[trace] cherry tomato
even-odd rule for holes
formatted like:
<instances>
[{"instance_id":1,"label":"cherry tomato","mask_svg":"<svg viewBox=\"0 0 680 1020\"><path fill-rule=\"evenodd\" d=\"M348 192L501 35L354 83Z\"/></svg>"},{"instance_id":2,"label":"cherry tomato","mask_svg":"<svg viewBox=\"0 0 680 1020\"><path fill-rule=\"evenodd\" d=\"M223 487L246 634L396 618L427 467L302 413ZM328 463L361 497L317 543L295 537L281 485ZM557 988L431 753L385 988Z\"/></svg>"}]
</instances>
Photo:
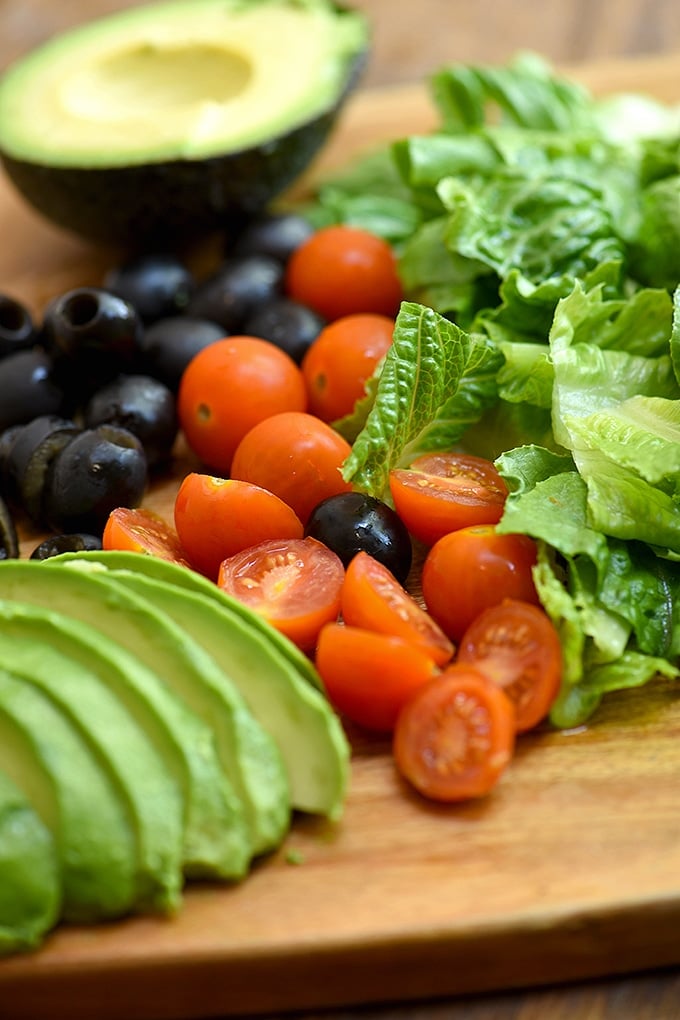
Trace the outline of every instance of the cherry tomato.
<instances>
[{"instance_id":1,"label":"cherry tomato","mask_svg":"<svg viewBox=\"0 0 680 1020\"><path fill-rule=\"evenodd\" d=\"M492 462L476 456L456 453L435 453L416 458L408 469L395 469L390 472L389 485L396 510L412 535L421 542L431 545L444 535L458 528L481 524L495 524L500 520L508 493L506 485Z\"/></svg>"},{"instance_id":2,"label":"cherry tomato","mask_svg":"<svg viewBox=\"0 0 680 1020\"><path fill-rule=\"evenodd\" d=\"M494 525L480 525L456 530L444 536L433 545L425 557L421 579L424 601L429 611L452 641L458 641L476 616L485 609L508 598L514 598L534 603L538 602L532 574L536 559L536 543L525 535L499 534Z\"/></svg>"},{"instance_id":3,"label":"cherry tomato","mask_svg":"<svg viewBox=\"0 0 680 1020\"><path fill-rule=\"evenodd\" d=\"M463 636L458 650L457 661L470 664L504 689L515 707L517 732L524 732L533 728L546 717L559 691L562 673L562 650L558 634L545 612L534 604L508 599L483 611L470 625Z\"/></svg>"},{"instance_id":4,"label":"cherry tomato","mask_svg":"<svg viewBox=\"0 0 680 1020\"><path fill-rule=\"evenodd\" d=\"M303 412L286 412L266 418L246 434L235 451L231 467L231 477L257 484L276 494L293 509L304 524L315 506L325 498L353 489L341 476L341 466L352 450L350 445L331 427L314 416Z\"/></svg>"},{"instance_id":5,"label":"cherry tomato","mask_svg":"<svg viewBox=\"0 0 680 1020\"><path fill-rule=\"evenodd\" d=\"M213 580L217 580L220 565L223 560L248 547L273 538L301 538L303 534L302 523L292 509L275 495L260 487L244 481L228 479L192 472L185 477L176 496L174 510L175 526L187 558L194 569Z\"/></svg>"},{"instance_id":6,"label":"cherry tomato","mask_svg":"<svg viewBox=\"0 0 680 1020\"><path fill-rule=\"evenodd\" d=\"M357 400L364 395L366 383L393 342L394 318L376 314L355 314L342 317L326 326L311 344L302 360L301 367L306 385L310 411L329 423L351 413Z\"/></svg>"},{"instance_id":7,"label":"cherry tomato","mask_svg":"<svg viewBox=\"0 0 680 1020\"><path fill-rule=\"evenodd\" d=\"M286 353L269 341L249 336L232 336L213 343L196 354L185 369L180 382L177 405L180 424L190 447L209 469L224 475L228 474L235 449L245 434L255 425L270 415L286 411L304 411L308 405L304 381L300 368Z\"/></svg>"},{"instance_id":8,"label":"cherry tomato","mask_svg":"<svg viewBox=\"0 0 680 1020\"><path fill-rule=\"evenodd\" d=\"M398 274L395 257L389 244L380 238L362 229L344 225L333 225L319 230L297 248L288 262L285 283L288 296L311 308L328 320L333 320L349 314L369 312L395 317L402 299L402 287Z\"/></svg>"},{"instance_id":9,"label":"cherry tomato","mask_svg":"<svg viewBox=\"0 0 680 1020\"><path fill-rule=\"evenodd\" d=\"M438 669L433 659L419 647L403 638L336 623L329 623L320 631L316 653L316 666L324 684L329 700L336 709L354 723L371 730L389 732L393 730L399 713L411 696L437 673Z\"/></svg>"},{"instance_id":10,"label":"cherry tomato","mask_svg":"<svg viewBox=\"0 0 680 1020\"><path fill-rule=\"evenodd\" d=\"M342 614L344 622L349 625L400 637L421 648L441 667L449 662L453 655L454 646L431 616L425 612L383 564L365 552L360 552L351 561L346 569L342 595Z\"/></svg>"},{"instance_id":11,"label":"cherry tomato","mask_svg":"<svg viewBox=\"0 0 680 1020\"><path fill-rule=\"evenodd\" d=\"M513 755L515 739L514 707L504 691L471 666L453 664L422 688L405 706L398 719L393 740L393 752L398 771L421 795L438 801L452 802L485 796L494 787Z\"/></svg>"},{"instance_id":12,"label":"cherry tomato","mask_svg":"<svg viewBox=\"0 0 680 1020\"><path fill-rule=\"evenodd\" d=\"M158 514L146 508L132 508L120 507L110 512L102 536L102 547L106 550L122 550L148 554L186 566L189 565L178 535L174 528Z\"/></svg>"},{"instance_id":13,"label":"cherry tomato","mask_svg":"<svg viewBox=\"0 0 680 1020\"><path fill-rule=\"evenodd\" d=\"M246 549L222 562L218 577L219 587L257 612L305 652L313 651L321 627L338 618L344 569L339 557L316 540L309 538L296 540L272 540Z\"/></svg>"}]
</instances>

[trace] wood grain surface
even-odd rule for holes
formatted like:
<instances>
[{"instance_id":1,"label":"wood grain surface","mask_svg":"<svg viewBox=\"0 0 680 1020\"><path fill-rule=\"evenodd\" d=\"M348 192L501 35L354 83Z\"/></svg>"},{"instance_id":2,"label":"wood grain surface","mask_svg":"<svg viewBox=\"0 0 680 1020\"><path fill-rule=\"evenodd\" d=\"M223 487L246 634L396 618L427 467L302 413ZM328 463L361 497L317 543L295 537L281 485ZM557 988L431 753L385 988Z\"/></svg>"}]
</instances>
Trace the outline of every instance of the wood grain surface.
<instances>
[{"instance_id":1,"label":"wood grain surface","mask_svg":"<svg viewBox=\"0 0 680 1020\"><path fill-rule=\"evenodd\" d=\"M449 810L422 802L400 785L386 743L354 735L352 781L345 817L336 827L310 819L298 819L284 847L237 888L191 890L181 914L171 922L139 918L109 927L59 930L39 954L0 962L0 1017L4 1020L142 1020L235 1015L342 1007L333 1017L470 1018L474 1020L547 1017L671 1020L680 1016L677 980L654 978L657 1001L646 996L627 1014L615 996L635 984L600 985L586 1002L587 989L543 992L532 998L499 990L612 975L680 964L680 817L677 806L680 769L680 692L664 684L612 699L588 726L567 734L544 731L524 738L517 757L494 794L484 802ZM51 295L73 284L97 281L116 253L97 250L46 225L19 202L4 182L0 182L0 275L4 287L39 309ZM401 85L356 95L313 173L319 174L381 140L431 126L433 115L422 86ZM680 101L680 68L674 59L606 62L575 73L599 92L631 87ZM148 503L167 512L177 483L170 481L153 489ZM459 1000L411 1007L393 1004L452 996ZM25 535L24 552L38 536ZM292 850L302 863L289 863Z\"/></svg>"}]
</instances>

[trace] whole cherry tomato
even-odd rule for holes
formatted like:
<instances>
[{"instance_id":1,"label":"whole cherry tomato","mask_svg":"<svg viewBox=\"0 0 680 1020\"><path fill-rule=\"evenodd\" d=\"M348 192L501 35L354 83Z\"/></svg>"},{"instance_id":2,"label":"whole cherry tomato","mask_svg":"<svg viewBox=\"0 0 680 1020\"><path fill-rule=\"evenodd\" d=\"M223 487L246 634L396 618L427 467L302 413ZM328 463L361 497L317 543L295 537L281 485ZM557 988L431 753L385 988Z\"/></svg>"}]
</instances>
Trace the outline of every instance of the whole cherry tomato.
<instances>
[{"instance_id":1,"label":"whole cherry tomato","mask_svg":"<svg viewBox=\"0 0 680 1020\"><path fill-rule=\"evenodd\" d=\"M329 321L349 314L370 312L395 317L403 295L395 257L389 244L382 239L362 229L345 225L335 225L320 229L298 247L288 262L285 285L288 296L313 309Z\"/></svg>"},{"instance_id":2,"label":"whole cherry tomato","mask_svg":"<svg viewBox=\"0 0 680 1020\"><path fill-rule=\"evenodd\" d=\"M365 313L345 316L327 325L309 347L302 361L301 366L307 390L310 411L328 423L351 413L356 403L365 393L365 382L371 376L391 345L393 339L394 319L383 315Z\"/></svg>"}]
</instances>

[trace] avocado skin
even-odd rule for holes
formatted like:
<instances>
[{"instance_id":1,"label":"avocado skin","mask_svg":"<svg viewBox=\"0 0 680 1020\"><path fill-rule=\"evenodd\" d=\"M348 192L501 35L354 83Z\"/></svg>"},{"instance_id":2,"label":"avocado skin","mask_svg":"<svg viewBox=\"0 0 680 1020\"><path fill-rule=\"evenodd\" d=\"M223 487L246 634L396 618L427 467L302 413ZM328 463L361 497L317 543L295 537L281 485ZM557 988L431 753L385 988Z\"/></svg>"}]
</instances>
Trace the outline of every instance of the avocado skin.
<instances>
[{"instance_id":1,"label":"avocado skin","mask_svg":"<svg viewBox=\"0 0 680 1020\"><path fill-rule=\"evenodd\" d=\"M15 187L39 213L62 228L96 242L137 251L179 248L217 231L234 229L261 211L299 177L325 143L345 103L359 79L368 55L366 50L354 59L345 87L333 106L313 119L259 145L207 159L170 161L108 168L89 168L50 166L17 159L4 152L0 155L5 171Z\"/></svg>"},{"instance_id":2,"label":"avocado skin","mask_svg":"<svg viewBox=\"0 0 680 1020\"><path fill-rule=\"evenodd\" d=\"M0 895L0 957L9 953L36 948L58 920L61 902L61 884L56 847L53 837L21 790L4 774L0 771Z\"/></svg>"}]
</instances>

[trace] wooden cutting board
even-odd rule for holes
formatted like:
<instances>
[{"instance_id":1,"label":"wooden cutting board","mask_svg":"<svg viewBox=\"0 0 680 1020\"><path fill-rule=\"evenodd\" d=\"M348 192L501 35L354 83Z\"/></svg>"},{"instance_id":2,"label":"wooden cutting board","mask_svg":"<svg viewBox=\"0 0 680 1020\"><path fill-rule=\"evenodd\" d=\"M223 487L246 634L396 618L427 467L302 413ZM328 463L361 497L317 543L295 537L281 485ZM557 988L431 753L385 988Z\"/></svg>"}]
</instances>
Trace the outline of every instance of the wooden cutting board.
<instances>
[{"instance_id":1,"label":"wooden cutting board","mask_svg":"<svg viewBox=\"0 0 680 1020\"><path fill-rule=\"evenodd\" d=\"M354 735L351 785L344 818L337 825L299 817L281 851L257 866L248 880L234 888L191 888L179 917L168 921L137 919L106 927L58 930L40 952L0 962L0 1018L7 1020L165 1020L437 996L536 984L680 963L680 688L662 684L614 697L587 726L572 732L540 732L523 738L516 757L494 794L483 802L452 808L430 805L408 791L395 775L387 742ZM23 207L0 182L0 288L40 308L49 297L72 285L99 282L114 253L97 251L50 228ZM422 87L414 86L357 95L315 170L317 174L380 140L432 126L435 118ZM680 62L669 58L570 70L599 92L632 88L680 102ZM151 492L148 503L163 511L170 510L177 482L169 480ZM25 553L36 543L33 535L24 537Z\"/></svg>"}]
</instances>

